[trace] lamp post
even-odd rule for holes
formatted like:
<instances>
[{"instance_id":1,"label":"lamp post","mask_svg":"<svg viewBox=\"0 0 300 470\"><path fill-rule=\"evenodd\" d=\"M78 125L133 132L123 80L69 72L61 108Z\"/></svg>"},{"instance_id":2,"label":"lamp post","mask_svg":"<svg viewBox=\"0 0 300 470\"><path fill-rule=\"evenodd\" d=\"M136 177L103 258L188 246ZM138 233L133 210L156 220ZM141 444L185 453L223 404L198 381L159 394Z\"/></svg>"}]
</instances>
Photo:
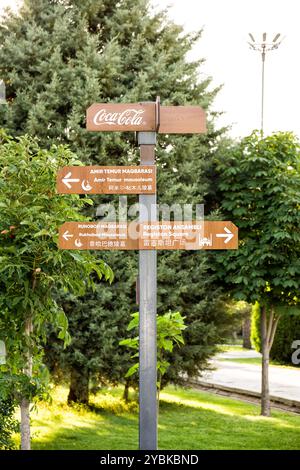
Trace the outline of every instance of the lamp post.
<instances>
[{"instance_id":1,"label":"lamp post","mask_svg":"<svg viewBox=\"0 0 300 470\"><path fill-rule=\"evenodd\" d=\"M279 32L274 37L272 41L268 42L267 37L267 33L263 33L261 42L259 39L257 42L253 35L254 34L249 33L250 40L248 43L251 49L257 51L261 52L262 64L262 69L261 92L261 134L263 137L264 123L264 92L265 70L265 63L266 53L273 50L278 48L281 43L283 38Z\"/></svg>"}]
</instances>

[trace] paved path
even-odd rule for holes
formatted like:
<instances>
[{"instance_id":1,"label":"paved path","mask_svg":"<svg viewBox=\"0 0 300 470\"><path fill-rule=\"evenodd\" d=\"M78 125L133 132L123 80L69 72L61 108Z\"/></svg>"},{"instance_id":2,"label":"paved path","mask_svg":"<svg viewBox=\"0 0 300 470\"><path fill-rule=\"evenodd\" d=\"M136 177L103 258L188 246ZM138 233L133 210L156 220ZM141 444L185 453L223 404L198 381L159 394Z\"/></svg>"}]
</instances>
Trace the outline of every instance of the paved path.
<instances>
[{"instance_id":1,"label":"paved path","mask_svg":"<svg viewBox=\"0 0 300 470\"><path fill-rule=\"evenodd\" d=\"M261 366L252 364L241 363L234 361L230 361L230 359L254 357L261 357L256 351L232 351L218 354L211 363L216 367L215 371L205 373L199 380L208 384L213 384L231 388L255 392L260 392L261 384ZM269 376L270 382L270 394L275 397L278 397L294 401L300 402L300 370L275 366L270 366ZM229 360L219 360L225 358Z\"/></svg>"}]
</instances>

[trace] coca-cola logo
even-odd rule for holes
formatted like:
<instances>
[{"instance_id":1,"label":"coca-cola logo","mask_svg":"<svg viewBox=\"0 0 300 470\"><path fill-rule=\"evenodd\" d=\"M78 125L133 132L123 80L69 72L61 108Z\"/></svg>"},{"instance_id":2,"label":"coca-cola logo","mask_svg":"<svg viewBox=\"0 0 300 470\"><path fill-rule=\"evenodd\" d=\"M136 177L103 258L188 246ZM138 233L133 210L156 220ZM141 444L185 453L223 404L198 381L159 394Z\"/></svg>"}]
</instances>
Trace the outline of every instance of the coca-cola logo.
<instances>
[{"instance_id":1,"label":"coca-cola logo","mask_svg":"<svg viewBox=\"0 0 300 470\"><path fill-rule=\"evenodd\" d=\"M93 119L93 123L98 126L104 125L105 124L113 126L117 125L126 126L132 125L133 126L138 126L143 124L143 118L144 110L138 110L133 108L131 109L126 109L121 112L109 112L105 109L99 110L95 115Z\"/></svg>"}]
</instances>

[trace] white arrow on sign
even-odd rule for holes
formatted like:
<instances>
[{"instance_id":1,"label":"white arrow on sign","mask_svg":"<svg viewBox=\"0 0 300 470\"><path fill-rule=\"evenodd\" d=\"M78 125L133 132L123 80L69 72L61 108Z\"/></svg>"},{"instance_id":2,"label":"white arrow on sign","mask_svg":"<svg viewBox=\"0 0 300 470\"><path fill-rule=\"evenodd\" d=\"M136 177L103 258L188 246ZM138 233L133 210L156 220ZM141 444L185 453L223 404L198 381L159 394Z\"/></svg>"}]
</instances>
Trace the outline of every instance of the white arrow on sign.
<instances>
[{"instance_id":1,"label":"white arrow on sign","mask_svg":"<svg viewBox=\"0 0 300 470\"><path fill-rule=\"evenodd\" d=\"M62 235L65 240L67 241L70 239L68 238L72 238L74 235L69 233L68 229L63 235Z\"/></svg>"},{"instance_id":2,"label":"white arrow on sign","mask_svg":"<svg viewBox=\"0 0 300 470\"><path fill-rule=\"evenodd\" d=\"M70 171L67 175L66 174L62 180L63 184L64 183L70 190L72 186L70 183L75 183L80 181L80 179L72 178L71 179L72 174Z\"/></svg>"},{"instance_id":3,"label":"white arrow on sign","mask_svg":"<svg viewBox=\"0 0 300 470\"><path fill-rule=\"evenodd\" d=\"M234 236L234 234L226 227L224 227L224 229L226 233L222 234L216 234L216 237L221 238L226 238L226 240L224 240L224 243L227 244Z\"/></svg>"}]
</instances>

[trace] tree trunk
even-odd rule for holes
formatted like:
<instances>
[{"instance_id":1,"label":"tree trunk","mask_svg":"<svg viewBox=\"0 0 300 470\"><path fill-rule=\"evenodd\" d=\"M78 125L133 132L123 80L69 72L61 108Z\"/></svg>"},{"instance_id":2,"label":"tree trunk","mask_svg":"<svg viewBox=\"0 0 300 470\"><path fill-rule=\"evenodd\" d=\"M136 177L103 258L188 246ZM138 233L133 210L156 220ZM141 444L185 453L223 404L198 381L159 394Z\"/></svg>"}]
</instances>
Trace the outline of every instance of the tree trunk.
<instances>
[{"instance_id":1,"label":"tree trunk","mask_svg":"<svg viewBox=\"0 0 300 470\"><path fill-rule=\"evenodd\" d=\"M129 384L126 380L126 382L124 387L123 398L127 404L129 401Z\"/></svg>"},{"instance_id":2,"label":"tree trunk","mask_svg":"<svg viewBox=\"0 0 300 470\"><path fill-rule=\"evenodd\" d=\"M261 338L262 360L262 368L261 409L261 415L266 416L270 416L270 406L269 383L269 360L270 352L272 347L280 316L279 314L275 315L273 306L270 307L270 314L268 319L265 305L261 309Z\"/></svg>"},{"instance_id":3,"label":"tree trunk","mask_svg":"<svg viewBox=\"0 0 300 470\"><path fill-rule=\"evenodd\" d=\"M242 328L243 340L243 348L250 349L252 348L251 341L251 312L249 309L249 312L244 316Z\"/></svg>"},{"instance_id":4,"label":"tree trunk","mask_svg":"<svg viewBox=\"0 0 300 470\"><path fill-rule=\"evenodd\" d=\"M72 367L71 372L71 377L69 393L68 398L68 404L74 403L78 403L82 404L87 405L89 401L89 372L85 368L79 369L75 367Z\"/></svg>"},{"instance_id":5,"label":"tree trunk","mask_svg":"<svg viewBox=\"0 0 300 470\"><path fill-rule=\"evenodd\" d=\"M22 397L20 402L21 418L21 450L31 450L30 420L30 401L26 397ZM27 362L23 372L30 377L32 376L32 355L30 351L30 346L28 343L28 350L26 353L26 360ZM32 317L28 317L25 322L25 335L29 339L31 334L33 330Z\"/></svg>"},{"instance_id":6,"label":"tree trunk","mask_svg":"<svg viewBox=\"0 0 300 470\"><path fill-rule=\"evenodd\" d=\"M20 428L21 434L21 450L29 450L31 449L30 440L31 442L30 429L30 402L27 398L22 398L20 403L21 417L21 424Z\"/></svg>"},{"instance_id":7,"label":"tree trunk","mask_svg":"<svg viewBox=\"0 0 300 470\"><path fill-rule=\"evenodd\" d=\"M261 339L262 361L262 370L261 393L261 415L266 416L270 416L270 407L269 384L269 350L267 336L267 317L266 308L264 305L261 309Z\"/></svg>"}]
</instances>

